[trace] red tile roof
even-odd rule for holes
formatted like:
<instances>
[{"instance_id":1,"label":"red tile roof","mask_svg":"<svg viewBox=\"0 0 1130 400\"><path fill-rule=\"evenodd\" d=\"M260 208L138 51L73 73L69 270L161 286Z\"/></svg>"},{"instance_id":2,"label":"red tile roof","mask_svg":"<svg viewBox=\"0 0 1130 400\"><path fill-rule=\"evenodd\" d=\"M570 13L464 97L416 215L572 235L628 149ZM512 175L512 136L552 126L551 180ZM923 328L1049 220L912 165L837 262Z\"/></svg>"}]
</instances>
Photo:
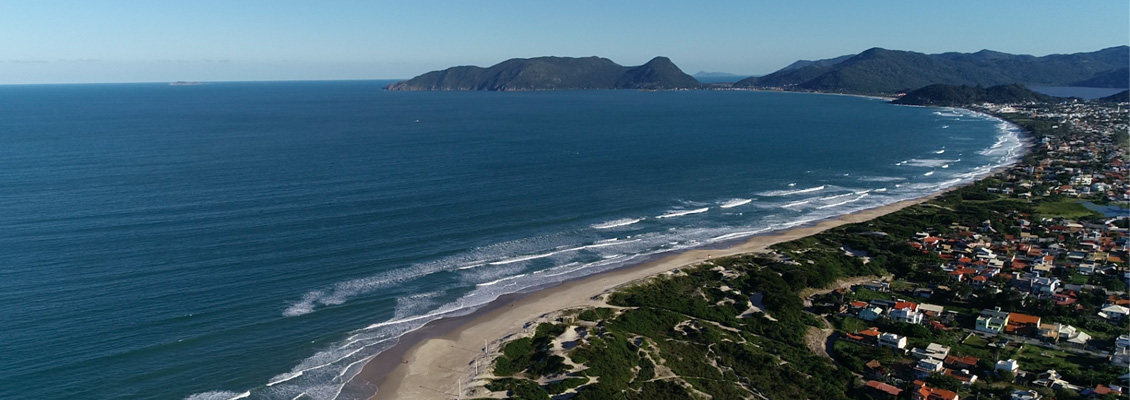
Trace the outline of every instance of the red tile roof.
<instances>
[{"instance_id":1,"label":"red tile roof","mask_svg":"<svg viewBox=\"0 0 1130 400\"><path fill-rule=\"evenodd\" d=\"M937 388L931 388L923 386L917 390L918 398L932 400L954 400L958 399L957 393L948 390Z\"/></svg>"},{"instance_id":2,"label":"red tile roof","mask_svg":"<svg viewBox=\"0 0 1130 400\"><path fill-rule=\"evenodd\" d=\"M872 380L867 382L866 386L893 396L897 396L901 394L902 390L888 384Z\"/></svg>"}]
</instances>

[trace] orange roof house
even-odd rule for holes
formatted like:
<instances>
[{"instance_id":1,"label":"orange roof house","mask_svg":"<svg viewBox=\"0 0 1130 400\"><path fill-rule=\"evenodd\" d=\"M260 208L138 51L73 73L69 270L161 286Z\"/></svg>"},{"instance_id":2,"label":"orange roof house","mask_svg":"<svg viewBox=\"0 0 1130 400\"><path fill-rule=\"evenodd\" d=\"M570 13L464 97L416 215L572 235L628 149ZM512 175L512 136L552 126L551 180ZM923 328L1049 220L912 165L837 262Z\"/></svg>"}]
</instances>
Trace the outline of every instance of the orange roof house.
<instances>
[{"instance_id":1,"label":"orange roof house","mask_svg":"<svg viewBox=\"0 0 1130 400\"><path fill-rule=\"evenodd\" d=\"M901 394L902 390L888 384L872 380L867 382L866 386L874 390L884 393L888 395L897 397Z\"/></svg>"},{"instance_id":2,"label":"orange roof house","mask_svg":"<svg viewBox=\"0 0 1130 400\"><path fill-rule=\"evenodd\" d=\"M959 397L957 393L948 390L937 388L931 388L923 385L914 392L912 396L912 400L959 400Z\"/></svg>"},{"instance_id":3,"label":"orange roof house","mask_svg":"<svg viewBox=\"0 0 1130 400\"><path fill-rule=\"evenodd\" d=\"M1010 333L1022 335L1026 335L1037 329L1040 323L1041 319L1040 317L1017 313L1009 313L1009 319L1005 331L1006 333Z\"/></svg>"}]
</instances>

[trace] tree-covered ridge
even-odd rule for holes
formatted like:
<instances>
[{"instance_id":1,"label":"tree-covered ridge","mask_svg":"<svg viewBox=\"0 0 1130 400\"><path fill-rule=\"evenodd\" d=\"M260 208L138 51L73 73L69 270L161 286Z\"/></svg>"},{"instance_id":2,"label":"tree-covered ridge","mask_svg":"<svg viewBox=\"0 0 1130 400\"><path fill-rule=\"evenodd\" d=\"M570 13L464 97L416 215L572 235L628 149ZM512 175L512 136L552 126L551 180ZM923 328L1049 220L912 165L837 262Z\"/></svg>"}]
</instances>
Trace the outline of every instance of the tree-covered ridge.
<instances>
[{"instance_id":1,"label":"tree-covered ridge","mask_svg":"<svg viewBox=\"0 0 1130 400\"><path fill-rule=\"evenodd\" d=\"M581 89L685 89L698 88L702 85L696 79L680 70L671 60L665 57L657 57L643 65L635 67L623 67L606 58L592 57L579 58L563 57L539 57L527 59L511 59L487 68L472 66L462 66L429 72L406 81L398 82L388 86L388 90L507 91L572 90Z\"/></svg>"},{"instance_id":2,"label":"tree-covered ridge","mask_svg":"<svg viewBox=\"0 0 1130 400\"><path fill-rule=\"evenodd\" d=\"M1130 88L1130 66L1121 68L1101 73L1091 78L1073 83L1069 86L1088 87L1111 88Z\"/></svg>"},{"instance_id":3,"label":"tree-covered ridge","mask_svg":"<svg viewBox=\"0 0 1130 400\"><path fill-rule=\"evenodd\" d=\"M1098 99L1096 101L1100 102L1117 103L1130 102L1130 90L1125 90L1116 94Z\"/></svg>"},{"instance_id":4,"label":"tree-covered ridge","mask_svg":"<svg viewBox=\"0 0 1130 400\"><path fill-rule=\"evenodd\" d=\"M993 86L986 88L979 86L960 86L936 84L912 91L892 102L897 104L939 106L959 106L968 104L985 103L1010 104L1050 101L1052 97L1035 92L1022 85L1017 84Z\"/></svg>"},{"instance_id":5,"label":"tree-covered ridge","mask_svg":"<svg viewBox=\"0 0 1130 400\"><path fill-rule=\"evenodd\" d=\"M1117 85L1118 70L1126 68L1126 61L1130 56L1130 47L1119 46L1088 53L1060 54L1040 57L1010 54L985 50L974 53L953 53L931 54L873 48L838 62L839 58L816 62L798 67L794 65L760 78L743 80L735 83L734 87L755 87L870 94L890 94L904 92L933 84L988 86L1017 83L1053 86L1067 86L1089 82L1092 78Z\"/></svg>"}]
</instances>

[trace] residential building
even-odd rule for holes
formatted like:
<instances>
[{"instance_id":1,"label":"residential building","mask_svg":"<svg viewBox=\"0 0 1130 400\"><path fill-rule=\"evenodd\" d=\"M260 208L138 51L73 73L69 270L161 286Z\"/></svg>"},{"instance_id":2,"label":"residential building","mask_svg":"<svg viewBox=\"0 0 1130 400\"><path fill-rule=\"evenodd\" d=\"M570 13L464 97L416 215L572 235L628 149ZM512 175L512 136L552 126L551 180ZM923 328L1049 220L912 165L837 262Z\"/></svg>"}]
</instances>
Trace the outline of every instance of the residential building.
<instances>
[{"instance_id":1,"label":"residential building","mask_svg":"<svg viewBox=\"0 0 1130 400\"><path fill-rule=\"evenodd\" d=\"M917 388L912 395L912 400L960 400L958 394L948 390L937 388L932 388L923 384L917 387Z\"/></svg>"},{"instance_id":2,"label":"residential building","mask_svg":"<svg viewBox=\"0 0 1130 400\"><path fill-rule=\"evenodd\" d=\"M1009 313L1008 321L1004 331L1007 333L1026 336L1037 332L1040 324L1041 318L1036 316L1018 313Z\"/></svg>"},{"instance_id":3,"label":"residential building","mask_svg":"<svg viewBox=\"0 0 1130 400\"><path fill-rule=\"evenodd\" d=\"M940 361L945 359L949 355L950 347L934 343L930 343L925 349L919 348L914 348L911 352L911 356L916 359L935 359Z\"/></svg>"},{"instance_id":4,"label":"residential building","mask_svg":"<svg viewBox=\"0 0 1130 400\"><path fill-rule=\"evenodd\" d=\"M891 311L889 316L892 321L913 324L921 324L924 318L923 314L917 311L907 308L902 309L896 309Z\"/></svg>"},{"instance_id":5,"label":"residential building","mask_svg":"<svg viewBox=\"0 0 1130 400\"><path fill-rule=\"evenodd\" d=\"M866 383L866 387L870 388L873 393L888 398L897 398L903 390L888 384L872 380L871 380Z\"/></svg>"},{"instance_id":6,"label":"residential building","mask_svg":"<svg viewBox=\"0 0 1130 400\"><path fill-rule=\"evenodd\" d=\"M859 312L858 317L866 321L873 321L883 316L885 311L879 307L865 307Z\"/></svg>"},{"instance_id":7,"label":"residential building","mask_svg":"<svg viewBox=\"0 0 1130 400\"><path fill-rule=\"evenodd\" d=\"M975 328L977 331L993 333L998 333L1002 331L1006 325L1007 325L1010 313L1003 312L998 308L994 310L982 310L981 315L977 318Z\"/></svg>"},{"instance_id":8,"label":"residential building","mask_svg":"<svg viewBox=\"0 0 1130 400\"><path fill-rule=\"evenodd\" d=\"M1019 363L1014 359L1009 359L1007 360L1003 360L996 362L994 370L997 371L1005 371L1009 372L1014 373L1019 369Z\"/></svg>"},{"instance_id":9,"label":"residential building","mask_svg":"<svg viewBox=\"0 0 1130 400\"><path fill-rule=\"evenodd\" d=\"M888 347L894 349L904 349L907 344L907 337L901 335L890 333L884 333L879 335L878 340L878 347Z\"/></svg>"}]
</instances>

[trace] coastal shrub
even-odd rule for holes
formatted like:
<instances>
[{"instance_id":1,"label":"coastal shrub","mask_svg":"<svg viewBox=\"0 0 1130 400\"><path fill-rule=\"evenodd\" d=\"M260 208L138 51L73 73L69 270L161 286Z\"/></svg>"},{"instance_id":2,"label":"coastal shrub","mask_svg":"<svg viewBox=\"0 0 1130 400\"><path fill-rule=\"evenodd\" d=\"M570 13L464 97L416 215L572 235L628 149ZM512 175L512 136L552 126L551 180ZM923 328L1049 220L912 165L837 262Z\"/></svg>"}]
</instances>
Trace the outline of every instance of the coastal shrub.
<instances>
[{"instance_id":1,"label":"coastal shrub","mask_svg":"<svg viewBox=\"0 0 1130 400\"><path fill-rule=\"evenodd\" d=\"M539 357L537 360L527 367L528 371L535 376L548 376L561 373L566 371L570 368L564 363L564 358L556 355L546 355L548 356Z\"/></svg>"},{"instance_id":2,"label":"coastal shrub","mask_svg":"<svg viewBox=\"0 0 1130 400\"><path fill-rule=\"evenodd\" d=\"M693 398L685 388L677 383L666 380L658 380L644 383L639 393L633 393L627 398L635 400L689 400Z\"/></svg>"},{"instance_id":3,"label":"coastal shrub","mask_svg":"<svg viewBox=\"0 0 1130 400\"><path fill-rule=\"evenodd\" d=\"M546 385L545 389L549 394L554 395L560 394L570 389L572 389L589 382L589 378L579 377L570 377L562 380L551 382Z\"/></svg>"},{"instance_id":4,"label":"coastal shrub","mask_svg":"<svg viewBox=\"0 0 1130 400\"><path fill-rule=\"evenodd\" d=\"M541 323L537 326L534 338L556 338L565 332L567 328L564 324Z\"/></svg>"},{"instance_id":5,"label":"coastal shrub","mask_svg":"<svg viewBox=\"0 0 1130 400\"><path fill-rule=\"evenodd\" d=\"M582 312L578 315L578 318L585 321L594 322L606 319L610 317L613 314L614 310L604 307L600 307L598 308L593 308L587 309Z\"/></svg>"},{"instance_id":6,"label":"coastal shrub","mask_svg":"<svg viewBox=\"0 0 1130 400\"><path fill-rule=\"evenodd\" d=\"M536 382L525 379L504 378L491 381L486 386L487 389L493 391L506 391L508 397L512 399L531 400L549 400L549 394L539 386Z\"/></svg>"}]
</instances>

